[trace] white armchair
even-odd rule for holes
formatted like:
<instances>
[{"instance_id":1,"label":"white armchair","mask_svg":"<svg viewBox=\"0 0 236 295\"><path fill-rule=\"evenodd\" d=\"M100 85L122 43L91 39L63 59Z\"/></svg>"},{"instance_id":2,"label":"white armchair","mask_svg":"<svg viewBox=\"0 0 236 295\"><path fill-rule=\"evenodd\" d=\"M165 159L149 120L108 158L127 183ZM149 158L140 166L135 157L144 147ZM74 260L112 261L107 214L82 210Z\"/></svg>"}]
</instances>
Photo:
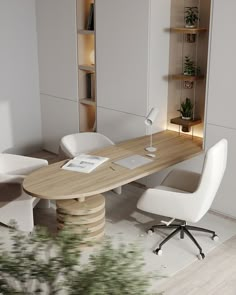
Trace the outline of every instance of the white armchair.
<instances>
[{"instance_id":1,"label":"white armchair","mask_svg":"<svg viewBox=\"0 0 236 295\"><path fill-rule=\"evenodd\" d=\"M102 134L93 132L82 132L84 133L79 133L67 135L62 138L60 144L60 149L67 157L72 158L82 153L86 153L109 146L114 144L111 140Z\"/></svg>"},{"instance_id":2,"label":"white armchair","mask_svg":"<svg viewBox=\"0 0 236 295\"><path fill-rule=\"evenodd\" d=\"M33 211L34 206L38 203L39 199L31 196L25 193L22 189L21 183L23 182L25 176L33 171L49 164L46 160L10 154L5 154L1 153L0 156L0 223L7 224L12 220L15 220L20 230L29 232L32 231L34 226ZM48 204L45 206L49 206Z\"/></svg>"},{"instance_id":3,"label":"white armchair","mask_svg":"<svg viewBox=\"0 0 236 295\"><path fill-rule=\"evenodd\" d=\"M198 248L200 252L199 258L203 259L205 256L200 246L189 230L206 232L211 234L214 241L218 238L214 231L193 226L187 224L187 222L191 222L196 223L207 213L214 199L224 174L227 160L227 139L223 139L207 151L205 158L203 169L201 175L193 172L180 170L174 170L168 174L160 186L151 189L147 189L138 201L137 206L141 210L155 214L171 217L173 219L183 220L183 222L176 224L171 223L167 225L163 224L154 225L148 230L153 233L155 228L167 228L175 229L171 234L164 239L154 251L155 254L159 255L163 254L161 248L167 241L180 232L180 238L183 239L185 234L191 239Z\"/></svg>"}]
</instances>

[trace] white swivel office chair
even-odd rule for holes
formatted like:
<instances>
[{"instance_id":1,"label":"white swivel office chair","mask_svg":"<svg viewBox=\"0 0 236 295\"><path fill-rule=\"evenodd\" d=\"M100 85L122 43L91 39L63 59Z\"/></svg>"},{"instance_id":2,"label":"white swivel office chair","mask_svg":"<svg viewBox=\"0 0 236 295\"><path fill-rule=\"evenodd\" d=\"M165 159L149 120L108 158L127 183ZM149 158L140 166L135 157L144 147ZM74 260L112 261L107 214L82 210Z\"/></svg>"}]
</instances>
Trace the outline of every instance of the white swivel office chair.
<instances>
[{"instance_id":1,"label":"white swivel office chair","mask_svg":"<svg viewBox=\"0 0 236 295\"><path fill-rule=\"evenodd\" d=\"M179 224L170 223L169 225L161 224L152 226L149 231L153 233L155 228L166 228L175 229L171 234L164 239L154 251L155 254L160 255L162 254L162 246L170 239L180 232L180 238L183 239L185 234L193 241L200 251L199 259L203 259L205 256L200 246L189 230L206 232L212 234L212 239L217 240L218 238L214 231L185 224L188 222L196 223L207 213L214 199L224 174L227 160L227 139L223 139L208 150L205 157L203 169L201 174L182 170L174 170L170 172L161 184L155 188L149 189L142 195L137 204L138 208L144 211L159 215L171 217L173 219L184 220Z\"/></svg>"},{"instance_id":2,"label":"white swivel office chair","mask_svg":"<svg viewBox=\"0 0 236 295\"><path fill-rule=\"evenodd\" d=\"M0 156L0 223L8 225L11 220L15 220L19 229L23 231L31 232L34 226L33 211L34 206L38 203L39 199L31 196L25 193L22 189L21 183L23 182L25 176L33 171L49 164L46 160L10 154L5 154L1 153ZM44 200L44 206L49 207L49 202Z\"/></svg>"},{"instance_id":3,"label":"white swivel office chair","mask_svg":"<svg viewBox=\"0 0 236 295\"><path fill-rule=\"evenodd\" d=\"M98 149L101 149L115 144L108 138L102 134L93 132L82 132L84 133L79 133L67 135L62 138L60 144L59 152L70 158L76 157L77 156L82 153L88 153ZM118 194L121 194L122 189L119 187L113 190Z\"/></svg>"}]
</instances>

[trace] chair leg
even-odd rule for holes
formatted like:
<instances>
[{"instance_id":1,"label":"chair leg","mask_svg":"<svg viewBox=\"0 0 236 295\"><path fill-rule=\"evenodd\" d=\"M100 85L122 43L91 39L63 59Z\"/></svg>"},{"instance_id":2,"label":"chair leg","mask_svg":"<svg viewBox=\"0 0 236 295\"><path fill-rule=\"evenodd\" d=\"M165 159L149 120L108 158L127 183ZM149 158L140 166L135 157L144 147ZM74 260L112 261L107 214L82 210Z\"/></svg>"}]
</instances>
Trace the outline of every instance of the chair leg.
<instances>
[{"instance_id":1,"label":"chair leg","mask_svg":"<svg viewBox=\"0 0 236 295\"><path fill-rule=\"evenodd\" d=\"M185 228L184 227L184 231L193 242L197 247L199 250L201 255L202 252L203 254L202 249L198 242L197 241L189 231Z\"/></svg>"},{"instance_id":2,"label":"chair leg","mask_svg":"<svg viewBox=\"0 0 236 295\"><path fill-rule=\"evenodd\" d=\"M159 250L160 250L163 245L169 240L177 234L181 229L179 226L178 228L177 228L169 235L160 243L158 248L157 248L152 252L157 253L158 251Z\"/></svg>"},{"instance_id":3,"label":"chair leg","mask_svg":"<svg viewBox=\"0 0 236 295\"><path fill-rule=\"evenodd\" d=\"M192 226L187 225L186 228L189 230L197 231L209 233L213 235L213 236L217 235L215 233L215 231L209 230L204 228Z\"/></svg>"}]
</instances>

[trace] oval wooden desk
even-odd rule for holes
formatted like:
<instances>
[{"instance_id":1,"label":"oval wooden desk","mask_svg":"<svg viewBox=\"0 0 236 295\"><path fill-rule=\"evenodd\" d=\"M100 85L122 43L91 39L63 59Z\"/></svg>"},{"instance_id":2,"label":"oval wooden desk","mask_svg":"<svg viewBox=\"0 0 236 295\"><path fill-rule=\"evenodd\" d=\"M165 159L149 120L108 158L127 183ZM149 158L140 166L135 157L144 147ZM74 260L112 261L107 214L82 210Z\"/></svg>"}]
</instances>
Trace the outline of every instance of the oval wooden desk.
<instances>
[{"instance_id":1,"label":"oval wooden desk","mask_svg":"<svg viewBox=\"0 0 236 295\"><path fill-rule=\"evenodd\" d=\"M105 201L102 193L131 182L152 174L180 162L190 158L202 152L202 139L200 138L183 135L179 136L179 133L171 131L165 131L153 135L153 144L157 149L156 156L151 163L132 170L122 167L113 162L125 158L134 154L144 156L148 153L144 148L149 146L150 136L145 136L123 142L91 153L97 155L110 158L109 160L90 173L88 174L70 171L61 169L65 161L60 162L41 168L27 176L23 183L23 189L29 194L44 199L57 200L57 210L59 223L58 227L61 228L65 222L73 224L84 225L91 233L91 239L99 237L103 234L104 229Z\"/></svg>"}]
</instances>

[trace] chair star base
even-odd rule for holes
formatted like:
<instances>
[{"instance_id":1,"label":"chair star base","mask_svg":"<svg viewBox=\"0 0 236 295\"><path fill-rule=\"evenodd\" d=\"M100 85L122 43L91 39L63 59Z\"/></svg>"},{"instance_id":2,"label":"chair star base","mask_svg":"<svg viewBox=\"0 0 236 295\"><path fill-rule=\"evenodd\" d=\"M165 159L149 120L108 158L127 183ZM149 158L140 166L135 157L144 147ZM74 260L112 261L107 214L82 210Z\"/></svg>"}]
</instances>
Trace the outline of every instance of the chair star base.
<instances>
[{"instance_id":1,"label":"chair star base","mask_svg":"<svg viewBox=\"0 0 236 295\"><path fill-rule=\"evenodd\" d=\"M188 225L187 225L185 221L181 224L176 224L164 225L162 224L154 225L148 230L154 232L155 228L175 229L172 233L167 236L159 245L160 246L153 251L153 252L158 255L162 255L162 251L161 249L164 244L178 233L180 233L180 239L184 239L185 234L188 236L199 250L200 252L199 259L204 259L205 257L201 247L197 241L191 233L190 230L195 231L205 232L211 234L214 241L218 240L218 237L214 231L199 227Z\"/></svg>"}]
</instances>

